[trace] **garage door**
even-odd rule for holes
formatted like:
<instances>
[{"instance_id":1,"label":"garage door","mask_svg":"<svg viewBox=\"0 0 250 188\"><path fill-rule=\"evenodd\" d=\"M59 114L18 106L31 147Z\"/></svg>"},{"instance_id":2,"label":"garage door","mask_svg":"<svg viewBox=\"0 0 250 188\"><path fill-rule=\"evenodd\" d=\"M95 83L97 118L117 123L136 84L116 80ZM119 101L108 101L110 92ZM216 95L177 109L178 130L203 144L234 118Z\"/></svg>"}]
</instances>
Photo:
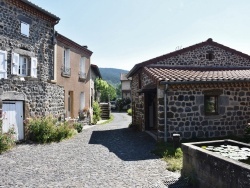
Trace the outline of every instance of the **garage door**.
<instances>
[{"instance_id":1,"label":"garage door","mask_svg":"<svg viewBox=\"0 0 250 188\"><path fill-rule=\"evenodd\" d=\"M23 102L21 101L3 101L3 108L2 106L3 114L3 128L2 126L3 132L7 132L10 128L14 128L16 139L16 140L20 140L24 139L24 135L23 120Z\"/></svg>"}]
</instances>

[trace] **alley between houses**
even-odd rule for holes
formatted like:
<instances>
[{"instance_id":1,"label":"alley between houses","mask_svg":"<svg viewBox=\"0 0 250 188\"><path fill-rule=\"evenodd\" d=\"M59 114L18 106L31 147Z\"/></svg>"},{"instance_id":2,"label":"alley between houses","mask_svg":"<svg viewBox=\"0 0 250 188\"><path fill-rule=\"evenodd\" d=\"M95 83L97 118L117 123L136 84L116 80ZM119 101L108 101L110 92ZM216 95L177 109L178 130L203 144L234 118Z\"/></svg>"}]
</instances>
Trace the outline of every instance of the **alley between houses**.
<instances>
[{"instance_id":1,"label":"alley between houses","mask_svg":"<svg viewBox=\"0 0 250 188\"><path fill-rule=\"evenodd\" d=\"M0 187L88 187L92 188L107 187L164 187L162 182L171 179L176 179L181 175L166 170L166 163L150 152L154 149L155 142L150 136L143 132L137 132L127 128L131 121L131 117L124 113L114 113L114 121L108 124L102 125L89 126L73 138L59 143L54 143L46 145L26 144L21 144L10 151L0 155Z\"/></svg>"}]
</instances>

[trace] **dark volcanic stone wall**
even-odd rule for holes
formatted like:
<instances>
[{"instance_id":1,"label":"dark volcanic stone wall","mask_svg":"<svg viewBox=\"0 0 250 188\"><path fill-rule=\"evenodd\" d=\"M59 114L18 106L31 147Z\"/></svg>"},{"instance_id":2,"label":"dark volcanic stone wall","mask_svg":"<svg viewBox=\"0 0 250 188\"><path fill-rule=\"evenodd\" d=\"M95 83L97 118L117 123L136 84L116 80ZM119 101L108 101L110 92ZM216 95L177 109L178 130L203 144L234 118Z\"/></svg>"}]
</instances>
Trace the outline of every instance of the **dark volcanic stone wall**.
<instances>
[{"instance_id":1,"label":"dark volcanic stone wall","mask_svg":"<svg viewBox=\"0 0 250 188\"><path fill-rule=\"evenodd\" d=\"M179 133L182 138L190 139L191 138L197 138L219 137L229 135L242 135L245 127L247 123L250 119L250 89L243 87L226 87L228 88L221 89L222 93L219 97L219 115L214 115L208 116L204 115L204 91L213 89L198 88L194 89L182 90L171 90L171 89L167 92L168 104L166 108L167 112L167 130L168 134L167 137L171 138L173 133Z\"/></svg>"}]
</instances>

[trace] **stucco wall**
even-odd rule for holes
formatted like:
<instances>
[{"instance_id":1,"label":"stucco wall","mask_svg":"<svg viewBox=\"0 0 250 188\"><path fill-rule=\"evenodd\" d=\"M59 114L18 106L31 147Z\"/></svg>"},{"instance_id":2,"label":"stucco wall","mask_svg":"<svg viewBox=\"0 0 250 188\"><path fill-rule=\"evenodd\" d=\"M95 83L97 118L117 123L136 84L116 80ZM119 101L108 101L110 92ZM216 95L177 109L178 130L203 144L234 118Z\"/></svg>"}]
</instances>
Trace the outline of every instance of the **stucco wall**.
<instances>
[{"instance_id":1,"label":"stucco wall","mask_svg":"<svg viewBox=\"0 0 250 188\"><path fill-rule=\"evenodd\" d=\"M80 93L84 91L85 101L85 107L90 107L90 57L83 53L75 49L71 46L69 46L65 45L62 41L58 41L56 53L57 58L56 56L57 69L56 74L57 74L56 81L57 84L64 87L66 117L76 118L78 117L78 113L80 109ZM69 48L70 50L70 63L71 73L70 77L63 77L62 74L61 68L63 65L63 60L64 48ZM85 65L85 69L87 76L85 80L79 80L80 62L80 60L82 56L86 57ZM68 93L69 91L73 91L73 116L67 113L68 109Z\"/></svg>"}]
</instances>

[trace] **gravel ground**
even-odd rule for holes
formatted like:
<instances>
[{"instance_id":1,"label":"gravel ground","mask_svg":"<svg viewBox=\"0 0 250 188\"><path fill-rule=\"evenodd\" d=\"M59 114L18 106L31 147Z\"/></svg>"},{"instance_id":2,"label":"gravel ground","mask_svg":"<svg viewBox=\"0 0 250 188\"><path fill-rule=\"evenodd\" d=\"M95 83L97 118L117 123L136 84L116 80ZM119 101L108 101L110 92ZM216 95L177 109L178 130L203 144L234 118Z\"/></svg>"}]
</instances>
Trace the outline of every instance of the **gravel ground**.
<instances>
[{"instance_id":1,"label":"gravel ground","mask_svg":"<svg viewBox=\"0 0 250 188\"><path fill-rule=\"evenodd\" d=\"M148 134L141 132L136 132L127 128L132 118L123 113L112 113L115 117L114 121L106 125L86 126L82 133L78 134L74 138L57 143L47 144L49 145L23 144L19 145L10 151L0 155L0 187L80 187L101 188L106 187L110 188L115 187L119 188L126 187L164 187L162 180L167 180L176 179L181 175L178 173L173 173L166 170L166 163L151 153L155 145L154 141Z\"/></svg>"}]
</instances>

